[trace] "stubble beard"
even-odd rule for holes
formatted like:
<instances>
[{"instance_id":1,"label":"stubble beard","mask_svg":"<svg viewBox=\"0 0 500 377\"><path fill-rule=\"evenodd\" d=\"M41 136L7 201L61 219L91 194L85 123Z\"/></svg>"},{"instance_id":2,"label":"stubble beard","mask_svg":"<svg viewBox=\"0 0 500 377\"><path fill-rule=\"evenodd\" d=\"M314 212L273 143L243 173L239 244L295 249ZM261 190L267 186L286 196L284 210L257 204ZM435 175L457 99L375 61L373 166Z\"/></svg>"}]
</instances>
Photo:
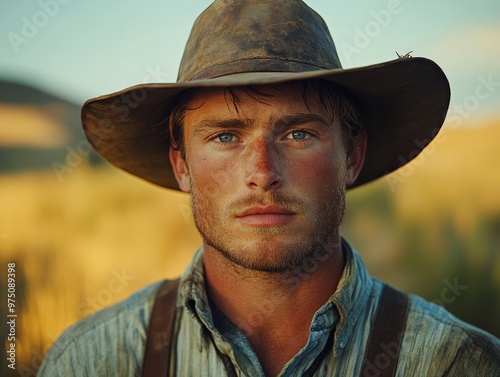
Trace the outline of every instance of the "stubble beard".
<instances>
[{"instance_id":1,"label":"stubble beard","mask_svg":"<svg viewBox=\"0 0 500 377\"><path fill-rule=\"evenodd\" d=\"M291 271L304 264L307 259L313 256L318 249L331 244L332 236L336 235L344 217L346 192L344 174L339 174L337 180L323 188L324 195L318 198L314 204L316 208L316 217L313 212L302 200L295 198L289 198L275 192L267 194L265 198L249 197L242 200L234 205L239 209L260 204L273 204L282 206L292 211L304 214L309 222L305 225L308 229L303 238L295 242L282 245L276 245L272 243L273 239L291 230L286 226L254 228L250 229L252 235L257 234L261 240L258 245L246 246L237 239L231 239L227 230L213 203L208 199L199 194L199 190L192 184L191 200L194 222L205 243L223 256L231 263L248 270L273 273L285 273ZM230 205L225 213L231 209Z\"/></svg>"}]
</instances>

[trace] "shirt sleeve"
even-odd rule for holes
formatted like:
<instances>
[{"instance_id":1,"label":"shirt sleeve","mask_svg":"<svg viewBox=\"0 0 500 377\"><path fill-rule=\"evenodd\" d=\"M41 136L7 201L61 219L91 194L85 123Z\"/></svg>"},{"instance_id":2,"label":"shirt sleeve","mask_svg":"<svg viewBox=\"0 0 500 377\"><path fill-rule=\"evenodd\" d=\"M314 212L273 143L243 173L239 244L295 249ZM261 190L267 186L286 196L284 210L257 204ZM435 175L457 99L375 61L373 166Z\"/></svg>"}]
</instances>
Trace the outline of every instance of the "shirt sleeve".
<instances>
[{"instance_id":1,"label":"shirt sleeve","mask_svg":"<svg viewBox=\"0 0 500 377\"><path fill-rule=\"evenodd\" d=\"M420 298L412 296L412 309L409 316L404 336L404 346L401 351L399 361L401 365L401 375L408 376L470 377L485 376L500 376L500 340L494 336L453 316L442 307L426 302Z\"/></svg>"},{"instance_id":2,"label":"shirt sleeve","mask_svg":"<svg viewBox=\"0 0 500 377\"><path fill-rule=\"evenodd\" d=\"M465 341L457 352L445 376L450 377L465 377L488 376L500 376L500 348L499 344L489 337L482 334L474 333L469 335L469 338Z\"/></svg>"}]
</instances>

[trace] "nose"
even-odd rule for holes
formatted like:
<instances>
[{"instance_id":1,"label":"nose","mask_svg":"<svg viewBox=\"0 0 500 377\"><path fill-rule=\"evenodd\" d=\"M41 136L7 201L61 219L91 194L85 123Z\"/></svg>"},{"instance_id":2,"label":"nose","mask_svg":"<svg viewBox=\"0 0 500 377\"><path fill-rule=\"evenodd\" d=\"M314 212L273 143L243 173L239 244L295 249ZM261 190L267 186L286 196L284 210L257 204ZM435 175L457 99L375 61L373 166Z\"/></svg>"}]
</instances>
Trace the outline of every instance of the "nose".
<instances>
[{"instance_id":1,"label":"nose","mask_svg":"<svg viewBox=\"0 0 500 377\"><path fill-rule=\"evenodd\" d=\"M284 183L280 171L280 158L279 153L273 144L267 140L256 140L247 147L247 152L244 156L243 161L245 165L246 172L245 182L247 187L253 190L261 190L266 191L278 189Z\"/></svg>"}]
</instances>

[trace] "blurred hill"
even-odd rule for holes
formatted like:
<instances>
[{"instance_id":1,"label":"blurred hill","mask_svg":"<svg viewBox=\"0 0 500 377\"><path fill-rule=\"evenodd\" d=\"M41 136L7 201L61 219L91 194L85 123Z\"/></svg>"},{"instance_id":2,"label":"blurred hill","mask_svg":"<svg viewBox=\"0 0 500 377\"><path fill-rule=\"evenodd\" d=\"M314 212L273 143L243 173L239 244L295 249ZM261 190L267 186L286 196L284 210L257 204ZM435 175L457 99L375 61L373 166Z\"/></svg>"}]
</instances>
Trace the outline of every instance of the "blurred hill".
<instances>
[{"instance_id":1,"label":"blurred hill","mask_svg":"<svg viewBox=\"0 0 500 377\"><path fill-rule=\"evenodd\" d=\"M80 105L74 103L29 85L0 79L0 173L30 170L51 169L54 163L64 164L69 154L73 151L87 151L81 154L88 158L92 164L97 164L102 161L95 153L90 151L80 126Z\"/></svg>"}]
</instances>

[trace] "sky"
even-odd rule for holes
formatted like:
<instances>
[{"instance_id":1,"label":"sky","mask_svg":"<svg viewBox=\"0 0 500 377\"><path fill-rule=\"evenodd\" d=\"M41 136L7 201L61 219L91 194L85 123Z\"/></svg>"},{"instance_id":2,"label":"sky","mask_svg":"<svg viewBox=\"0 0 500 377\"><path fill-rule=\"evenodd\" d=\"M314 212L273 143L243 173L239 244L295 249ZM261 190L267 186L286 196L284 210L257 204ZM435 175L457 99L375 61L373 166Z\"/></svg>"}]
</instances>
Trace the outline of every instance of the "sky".
<instances>
[{"instance_id":1,"label":"sky","mask_svg":"<svg viewBox=\"0 0 500 377\"><path fill-rule=\"evenodd\" d=\"M26 1L2 0L0 4L0 78L31 84L80 104L87 99L145 82L174 82L184 47L194 20L211 2L207 0L147 0L141 1L119 0L52 0ZM318 12L325 20L336 44L339 56L344 68L357 67L397 59L397 53L430 58L440 65L449 79L452 91L450 112L460 117L462 123L467 125L500 118L500 1L496 0L354 0L350 1L306 0L307 4Z\"/></svg>"}]
</instances>

